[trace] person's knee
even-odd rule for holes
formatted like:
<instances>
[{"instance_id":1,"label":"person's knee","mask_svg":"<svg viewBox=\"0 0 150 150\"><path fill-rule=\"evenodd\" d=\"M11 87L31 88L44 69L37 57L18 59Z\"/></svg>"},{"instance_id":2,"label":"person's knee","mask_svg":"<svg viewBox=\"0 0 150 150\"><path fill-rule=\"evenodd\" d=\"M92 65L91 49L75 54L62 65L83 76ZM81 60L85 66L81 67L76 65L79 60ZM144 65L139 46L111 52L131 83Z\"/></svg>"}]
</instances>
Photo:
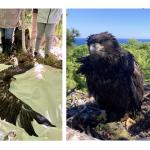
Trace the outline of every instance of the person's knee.
<instances>
[{"instance_id":1,"label":"person's knee","mask_svg":"<svg viewBox=\"0 0 150 150\"><path fill-rule=\"evenodd\" d=\"M38 33L36 37L37 40L41 40L43 36L43 33Z\"/></svg>"},{"instance_id":2,"label":"person's knee","mask_svg":"<svg viewBox=\"0 0 150 150\"><path fill-rule=\"evenodd\" d=\"M36 41L41 41L42 39L42 37L41 36L37 36L36 39Z\"/></svg>"},{"instance_id":3,"label":"person's knee","mask_svg":"<svg viewBox=\"0 0 150 150\"><path fill-rule=\"evenodd\" d=\"M45 38L46 41L52 41L53 40L53 36L51 35L47 35Z\"/></svg>"}]
</instances>

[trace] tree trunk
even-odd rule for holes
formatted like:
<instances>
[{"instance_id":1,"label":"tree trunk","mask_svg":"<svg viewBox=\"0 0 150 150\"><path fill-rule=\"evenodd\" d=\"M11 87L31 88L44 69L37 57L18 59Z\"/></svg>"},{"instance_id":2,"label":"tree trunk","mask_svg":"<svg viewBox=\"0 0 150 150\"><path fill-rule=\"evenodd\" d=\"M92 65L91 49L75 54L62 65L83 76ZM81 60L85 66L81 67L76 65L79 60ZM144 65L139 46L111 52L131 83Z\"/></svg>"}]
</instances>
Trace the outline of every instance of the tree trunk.
<instances>
[{"instance_id":1,"label":"tree trunk","mask_svg":"<svg viewBox=\"0 0 150 150\"><path fill-rule=\"evenodd\" d=\"M35 43L37 28L37 13L33 12L32 13L32 24L31 37L30 45L32 49L35 49Z\"/></svg>"},{"instance_id":2,"label":"tree trunk","mask_svg":"<svg viewBox=\"0 0 150 150\"><path fill-rule=\"evenodd\" d=\"M22 48L23 52L27 52L25 42L25 9L23 9L22 12Z\"/></svg>"}]
</instances>

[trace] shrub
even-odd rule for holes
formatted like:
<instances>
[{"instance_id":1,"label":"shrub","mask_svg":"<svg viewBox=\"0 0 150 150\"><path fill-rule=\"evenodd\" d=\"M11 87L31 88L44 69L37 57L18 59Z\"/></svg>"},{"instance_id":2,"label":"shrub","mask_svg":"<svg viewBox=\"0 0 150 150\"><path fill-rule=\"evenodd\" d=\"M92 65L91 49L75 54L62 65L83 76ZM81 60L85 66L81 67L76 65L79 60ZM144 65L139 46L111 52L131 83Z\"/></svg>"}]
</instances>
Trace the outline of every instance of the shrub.
<instances>
[{"instance_id":1,"label":"shrub","mask_svg":"<svg viewBox=\"0 0 150 150\"><path fill-rule=\"evenodd\" d=\"M85 78L76 74L77 69L79 68L80 64L76 62L77 58L80 57L85 56L88 54L88 50L86 45L81 45L83 46L78 46L68 47L67 50L67 87L68 91L70 89L76 88L84 91L87 89L86 86ZM144 74L144 77L145 81L150 81L150 43L145 43L137 41L132 39L133 40L129 40L127 44L122 44L121 46L125 49L131 52L135 57L135 58L139 64Z\"/></svg>"}]
</instances>

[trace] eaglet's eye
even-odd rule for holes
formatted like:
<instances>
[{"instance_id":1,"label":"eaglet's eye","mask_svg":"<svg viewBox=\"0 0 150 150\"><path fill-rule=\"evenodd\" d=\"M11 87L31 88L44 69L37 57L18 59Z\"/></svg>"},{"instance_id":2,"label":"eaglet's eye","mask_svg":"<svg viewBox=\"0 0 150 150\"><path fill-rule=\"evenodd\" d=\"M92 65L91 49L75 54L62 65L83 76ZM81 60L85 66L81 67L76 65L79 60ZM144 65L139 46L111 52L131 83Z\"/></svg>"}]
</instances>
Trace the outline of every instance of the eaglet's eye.
<instances>
[{"instance_id":1,"label":"eaglet's eye","mask_svg":"<svg viewBox=\"0 0 150 150\"><path fill-rule=\"evenodd\" d=\"M93 43L95 44L91 44L89 48L91 53L97 52L103 49L105 47L99 43Z\"/></svg>"}]
</instances>

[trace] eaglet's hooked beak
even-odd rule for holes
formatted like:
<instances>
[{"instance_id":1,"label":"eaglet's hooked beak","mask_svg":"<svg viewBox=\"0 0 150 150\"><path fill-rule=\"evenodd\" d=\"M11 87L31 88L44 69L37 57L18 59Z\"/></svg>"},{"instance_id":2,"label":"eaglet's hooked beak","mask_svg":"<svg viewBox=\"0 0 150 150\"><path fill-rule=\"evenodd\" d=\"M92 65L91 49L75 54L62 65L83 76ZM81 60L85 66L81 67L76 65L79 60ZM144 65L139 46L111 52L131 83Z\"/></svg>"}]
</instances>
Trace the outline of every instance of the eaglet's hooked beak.
<instances>
[{"instance_id":1,"label":"eaglet's hooked beak","mask_svg":"<svg viewBox=\"0 0 150 150\"><path fill-rule=\"evenodd\" d=\"M91 44L89 50L90 48L90 52L93 53L98 52L104 49L104 46L99 43L93 43L95 44Z\"/></svg>"}]
</instances>

